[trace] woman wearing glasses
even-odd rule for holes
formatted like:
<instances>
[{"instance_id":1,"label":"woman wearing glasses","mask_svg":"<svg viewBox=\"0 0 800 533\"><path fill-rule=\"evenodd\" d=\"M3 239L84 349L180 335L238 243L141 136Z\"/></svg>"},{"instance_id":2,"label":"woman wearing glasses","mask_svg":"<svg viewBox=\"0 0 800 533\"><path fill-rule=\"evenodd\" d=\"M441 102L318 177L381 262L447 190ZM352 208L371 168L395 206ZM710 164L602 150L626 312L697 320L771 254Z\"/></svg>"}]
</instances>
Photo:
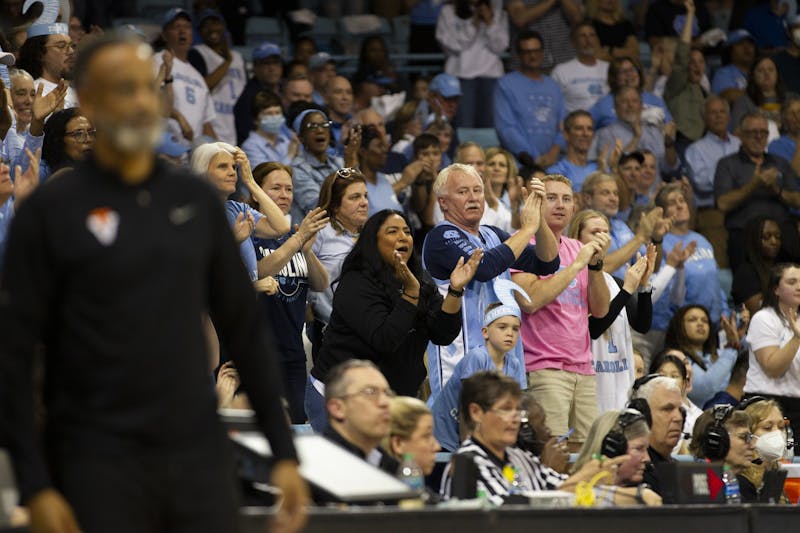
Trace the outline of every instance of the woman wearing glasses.
<instances>
[{"instance_id":1,"label":"woman wearing glasses","mask_svg":"<svg viewBox=\"0 0 800 533\"><path fill-rule=\"evenodd\" d=\"M696 459L708 459L712 461L723 461L724 467L728 467L736 475L741 487L751 483L741 475L752 463L756 458L756 440L759 438L750 431L751 419L745 412L728 405L719 405L704 412L697 420L695 424L689 449ZM756 501L750 495L756 491L742 490L742 501L746 503ZM727 433L727 447L723 436L721 443L717 435Z\"/></svg>"},{"instance_id":2,"label":"woman wearing glasses","mask_svg":"<svg viewBox=\"0 0 800 533\"><path fill-rule=\"evenodd\" d=\"M588 481L600 471L605 471L613 478L631 456L625 455L611 459L588 458L578 472L569 477L543 465L537 457L515 446L522 419L528 415L521 410L521 388L517 381L496 371L487 371L477 373L464 381L461 399L461 414L468 435L455 455L470 455L477 468L478 479L477 484L478 491L483 491L492 503L499 505L511 494L542 490L558 490L574 492L579 481ZM661 498L647 488L640 492L636 489L611 486L603 486L594 490L595 498L609 505L621 505L639 503L650 505L660 505ZM442 482L441 493L446 500L452 496L452 489L459 484L459 472L454 472L451 464L446 468Z\"/></svg>"},{"instance_id":3,"label":"woman wearing glasses","mask_svg":"<svg viewBox=\"0 0 800 533\"><path fill-rule=\"evenodd\" d=\"M293 129L302 143L303 152L292 160L291 166L294 170L294 199L291 210L293 224L299 224L307 213L316 207L320 194L321 185L330 174L334 173L343 166L343 161L339 158L328 153L331 139L331 122L323 111L316 109L306 109L297 115L292 124Z\"/></svg>"},{"instance_id":4,"label":"woman wearing glasses","mask_svg":"<svg viewBox=\"0 0 800 533\"><path fill-rule=\"evenodd\" d=\"M467 262L461 259L452 272L447 296L443 299L429 274L423 270L418 256L414 254L413 239L407 219L400 211L384 210L372 216L365 225L355 245L344 261L335 294L329 326L325 332L322 347L312 369L306 396L307 413L315 430L324 426L323 384L330 369L340 363L353 358L371 360L378 366L392 388L401 395L416 396L427 372L424 363L424 354L427 344L448 345L455 339L461 329L461 297L465 286L471 281L482 255L482 250L476 250Z\"/></svg>"},{"instance_id":5,"label":"woman wearing glasses","mask_svg":"<svg viewBox=\"0 0 800 533\"><path fill-rule=\"evenodd\" d=\"M86 117L82 116L75 107L53 113L49 120L45 123L42 150L42 163L40 167L40 177L43 181L52 174L63 168L71 167L77 162L85 159L93 147L95 135L95 130Z\"/></svg>"}]
</instances>

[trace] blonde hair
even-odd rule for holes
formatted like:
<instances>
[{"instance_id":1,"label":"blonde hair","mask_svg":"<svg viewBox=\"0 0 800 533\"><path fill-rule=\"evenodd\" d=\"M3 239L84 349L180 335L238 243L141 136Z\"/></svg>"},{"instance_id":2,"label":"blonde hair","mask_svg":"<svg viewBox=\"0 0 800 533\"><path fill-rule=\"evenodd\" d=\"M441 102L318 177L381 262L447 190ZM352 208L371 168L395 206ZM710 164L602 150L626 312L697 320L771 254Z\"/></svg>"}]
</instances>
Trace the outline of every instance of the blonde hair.
<instances>
[{"instance_id":1,"label":"blonde hair","mask_svg":"<svg viewBox=\"0 0 800 533\"><path fill-rule=\"evenodd\" d=\"M424 402L416 398L405 396L398 396L393 399L391 403L391 428L389 433L384 439L382 443L382 448L396 458L400 459L391 447L391 438L396 436L404 440L409 440L419 424L419 420L425 415L431 415L431 411Z\"/></svg>"},{"instance_id":2,"label":"blonde hair","mask_svg":"<svg viewBox=\"0 0 800 533\"><path fill-rule=\"evenodd\" d=\"M488 165L489 160L500 154L504 156L506 160L508 170L507 177L507 181L510 179L516 179L516 176L520 173L514 157L510 152L500 147L491 147L485 150L485 159Z\"/></svg>"},{"instance_id":3,"label":"blonde hair","mask_svg":"<svg viewBox=\"0 0 800 533\"><path fill-rule=\"evenodd\" d=\"M593 218L600 218L605 221L610 230L610 224L608 218L600 212L592 209L585 209L575 214L570 223L567 236L571 238L580 240L580 233L582 232L587 221Z\"/></svg>"},{"instance_id":4,"label":"blonde hair","mask_svg":"<svg viewBox=\"0 0 800 533\"><path fill-rule=\"evenodd\" d=\"M570 179L565 176L561 174L547 174L540 180L544 183L551 182L558 182L563 183L569 186L570 190L572 190L572 183Z\"/></svg>"},{"instance_id":5,"label":"blonde hair","mask_svg":"<svg viewBox=\"0 0 800 533\"><path fill-rule=\"evenodd\" d=\"M607 435L616 425L621 412L614 410L610 410L596 418L589 431L575 463L572 468L572 472L576 472L582 468L588 461L592 459L592 456L601 452L603 441ZM645 420L643 418L624 427L623 434L627 440L635 439L645 435L649 435L650 431Z\"/></svg>"},{"instance_id":6,"label":"blonde hair","mask_svg":"<svg viewBox=\"0 0 800 533\"><path fill-rule=\"evenodd\" d=\"M743 411L751 417L750 431L754 432L759 423L768 417L771 410L775 407L782 414L783 412L779 403L771 398L754 402L751 404Z\"/></svg>"},{"instance_id":7,"label":"blonde hair","mask_svg":"<svg viewBox=\"0 0 800 533\"><path fill-rule=\"evenodd\" d=\"M435 180L432 187L432 191L437 197L441 197L447 195L446 188L450 175L454 172L460 172L476 178L480 181L481 185L483 185L483 180L477 170L471 165L467 165L459 163L453 163L440 171Z\"/></svg>"}]
</instances>

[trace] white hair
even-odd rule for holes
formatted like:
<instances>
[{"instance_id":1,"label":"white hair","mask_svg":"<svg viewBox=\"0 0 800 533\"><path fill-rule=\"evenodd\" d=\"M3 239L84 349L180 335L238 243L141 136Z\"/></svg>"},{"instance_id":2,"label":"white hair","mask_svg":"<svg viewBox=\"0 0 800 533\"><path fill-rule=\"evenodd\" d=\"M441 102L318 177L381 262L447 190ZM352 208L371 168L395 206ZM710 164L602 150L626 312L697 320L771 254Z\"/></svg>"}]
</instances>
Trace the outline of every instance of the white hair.
<instances>
[{"instance_id":1,"label":"white hair","mask_svg":"<svg viewBox=\"0 0 800 533\"><path fill-rule=\"evenodd\" d=\"M483 184L483 181L478 171L473 166L459 163L453 163L440 171L432 187L432 192L438 197L444 197L447 193L446 188L451 173L456 172L460 172L476 178Z\"/></svg>"},{"instance_id":2,"label":"white hair","mask_svg":"<svg viewBox=\"0 0 800 533\"><path fill-rule=\"evenodd\" d=\"M661 376L652 379L643 385L636 391L632 392L631 399L635 399L640 398L649 401L656 388L661 387L667 390L677 392L680 396L682 393L680 386L675 378Z\"/></svg>"},{"instance_id":3,"label":"white hair","mask_svg":"<svg viewBox=\"0 0 800 533\"><path fill-rule=\"evenodd\" d=\"M8 70L9 79L10 79L13 85L13 83L16 78L25 78L29 79L33 81L34 80L32 76L26 70L17 68L12 68Z\"/></svg>"},{"instance_id":4,"label":"white hair","mask_svg":"<svg viewBox=\"0 0 800 533\"><path fill-rule=\"evenodd\" d=\"M221 153L226 153L232 155L236 152L236 148L228 143L220 142L213 142L200 145L194 149L191 157L190 164L191 169L196 173L202 176L208 175L209 166L214 157Z\"/></svg>"}]
</instances>

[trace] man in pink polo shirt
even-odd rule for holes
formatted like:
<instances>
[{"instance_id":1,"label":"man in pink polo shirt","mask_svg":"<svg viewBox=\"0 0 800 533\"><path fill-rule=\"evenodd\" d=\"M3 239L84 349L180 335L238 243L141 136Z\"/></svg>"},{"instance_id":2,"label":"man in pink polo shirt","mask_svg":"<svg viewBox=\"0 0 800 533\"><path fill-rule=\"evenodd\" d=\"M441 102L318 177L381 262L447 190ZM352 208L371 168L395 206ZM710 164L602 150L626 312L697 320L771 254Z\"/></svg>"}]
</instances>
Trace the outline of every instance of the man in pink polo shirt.
<instances>
[{"instance_id":1,"label":"man in pink polo shirt","mask_svg":"<svg viewBox=\"0 0 800 533\"><path fill-rule=\"evenodd\" d=\"M523 312L521 331L529 387L546 412L548 424L554 435L563 435L572 427L574 431L569 440L570 450L577 451L585 440L590 426L597 416L596 389L588 325L588 314L599 317L607 315L609 307L609 292L603 277L603 259L611 242L608 233L597 233L592 241L584 245L580 241L563 236L575 211L571 181L562 175L553 174L545 176L546 201L542 211L544 220L559 241L559 254L561 265L558 272L549 276L539 276L522 272L512 272L512 280L524 288L530 298L529 302L518 297L518 302Z\"/></svg>"}]
</instances>

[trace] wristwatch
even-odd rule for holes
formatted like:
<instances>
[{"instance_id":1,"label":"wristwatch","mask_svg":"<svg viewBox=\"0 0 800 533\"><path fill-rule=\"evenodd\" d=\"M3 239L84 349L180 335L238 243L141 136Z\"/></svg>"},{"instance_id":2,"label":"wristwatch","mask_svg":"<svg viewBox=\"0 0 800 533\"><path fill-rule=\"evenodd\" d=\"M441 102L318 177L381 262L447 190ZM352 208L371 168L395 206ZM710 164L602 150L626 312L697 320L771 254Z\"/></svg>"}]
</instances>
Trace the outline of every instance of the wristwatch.
<instances>
[{"instance_id":1,"label":"wristwatch","mask_svg":"<svg viewBox=\"0 0 800 533\"><path fill-rule=\"evenodd\" d=\"M594 265L590 264L586 265L588 269L594 271L601 271L603 268L604 263L602 259L600 259Z\"/></svg>"},{"instance_id":2,"label":"wristwatch","mask_svg":"<svg viewBox=\"0 0 800 533\"><path fill-rule=\"evenodd\" d=\"M462 297L464 293L464 289L459 290L455 290L455 289L449 287L448 290L448 294L454 297L458 298Z\"/></svg>"}]
</instances>

